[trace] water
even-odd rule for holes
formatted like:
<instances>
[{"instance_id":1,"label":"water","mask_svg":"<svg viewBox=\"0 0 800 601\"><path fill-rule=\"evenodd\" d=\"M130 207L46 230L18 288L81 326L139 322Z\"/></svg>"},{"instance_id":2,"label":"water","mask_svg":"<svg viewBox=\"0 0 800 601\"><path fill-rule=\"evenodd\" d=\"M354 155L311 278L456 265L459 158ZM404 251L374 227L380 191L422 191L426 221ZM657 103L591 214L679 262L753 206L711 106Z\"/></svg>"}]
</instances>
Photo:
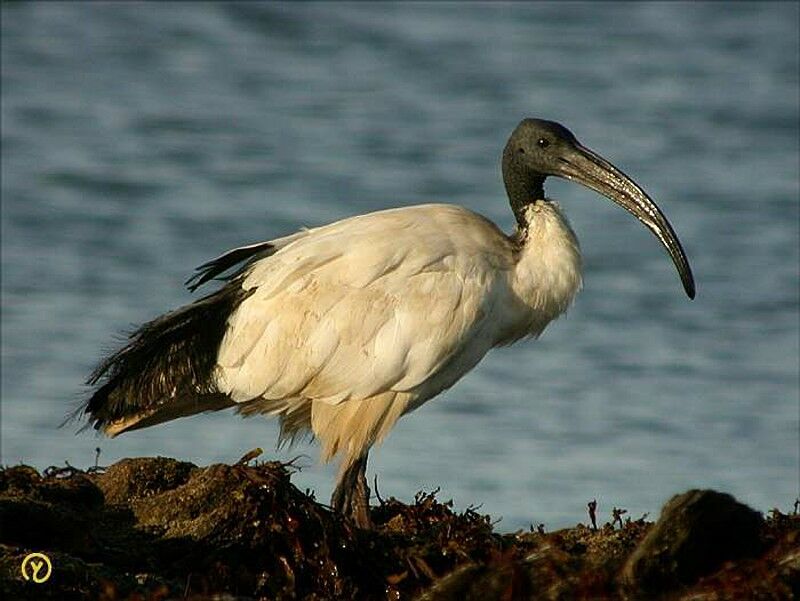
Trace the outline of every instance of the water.
<instances>
[{"instance_id":1,"label":"water","mask_svg":"<svg viewBox=\"0 0 800 601\"><path fill-rule=\"evenodd\" d=\"M410 500L417 489L438 487L461 508L478 503L508 531L542 521L551 529L585 520L585 502L597 497L604 518L615 504L637 515L656 511L669 496L690 487L719 487L764 510L789 507L798 493L798 180L798 4L636 4L265 4L3 3L2 18L2 462L89 466L99 444L104 464L126 456L166 454L199 462L233 461L254 446L270 449L277 435L274 422L220 414L200 416L109 440L56 427L84 392L81 383L118 333L192 298L181 286L193 267L227 249L366 211L432 201L455 202L480 211L509 231L513 222L499 178L499 154L509 132L523 115L562 120L586 143L632 174L659 202L677 229L695 269L699 297L690 303L658 241L623 211L580 186L549 181L548 193L562 201L582 242L586 264L586 287L567 316L550 326L540 341L494 351L456 387L400 422L385 445L371 454L370 475L378 473L380 494ZM294 482L328 498L335 469L316 466L316 448L302 446L273 456L309 455Z\"/></svg>"}]
</instances>

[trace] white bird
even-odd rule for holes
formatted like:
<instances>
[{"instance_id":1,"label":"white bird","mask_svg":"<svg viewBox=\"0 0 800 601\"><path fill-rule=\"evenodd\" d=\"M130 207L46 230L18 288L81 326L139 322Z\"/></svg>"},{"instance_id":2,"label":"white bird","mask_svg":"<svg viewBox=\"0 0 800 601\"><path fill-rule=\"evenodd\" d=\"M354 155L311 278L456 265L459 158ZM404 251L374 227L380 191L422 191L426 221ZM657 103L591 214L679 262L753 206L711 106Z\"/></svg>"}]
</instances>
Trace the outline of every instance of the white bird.
<instances>
[{"instance_id":1,"label":"white bird","mask_svg":"<svg viewBox=\"0 0 800 601\"><path fill-rule=\"evenodd\" d=\"M558 205L544 196L543 183L548 175L577 181L613 200L634 215L660 239L676 265L689 298L694 298L694 281L684 251L666 218L641 188L611 164L581 145L567 129L552 121L525 119L514 129L502 155L503 180L518 226L510 236L484 217L457 205L431 204L375 212L233 250L201 266L188 283L192 290L242 263L218 291L143 325L123 348L102 362L88 381L97 387L81 409L93 426L111 436L196 413L235 406L242 415L270 414L280 417L280 443L309 432L320 442L322 461L341 456L341 468L331 505L363 527L369 527L369 494L365 474L368 450L387 436L397 420L457 382L494 347L537 336L569 306L581 285L581 258L578 241Z\"/></svg>"}]
</instances>

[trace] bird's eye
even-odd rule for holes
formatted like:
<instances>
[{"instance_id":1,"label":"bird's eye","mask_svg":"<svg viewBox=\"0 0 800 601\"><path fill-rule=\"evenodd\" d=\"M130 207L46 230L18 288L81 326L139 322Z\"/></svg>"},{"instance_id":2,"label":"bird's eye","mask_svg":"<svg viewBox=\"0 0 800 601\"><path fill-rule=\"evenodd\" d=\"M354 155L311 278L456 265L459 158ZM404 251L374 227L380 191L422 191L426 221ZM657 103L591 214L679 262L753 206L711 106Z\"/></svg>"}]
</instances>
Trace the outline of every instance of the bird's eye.
<instances>
[{"instance_id":1,"label":"bird's eye","mask_svg":"<svg viewBox=\"0 0 800 601\"><path fill-rule=\"evenodd\" d=\"M520 154L525 154L525 152L524 148L520 147L517 151Z\"/></svg>"},{"instance_id":2,"label":"bird's eye","mask_svg":"<svg viewBox=\"0 0 800 601\"><path fill-rule=\"evenodd\" d=\"M539 138L537 142L538 146L541 148L546 148L550 145L550 141L548 139L544 138Z\"/></svg>"}]
</instances>

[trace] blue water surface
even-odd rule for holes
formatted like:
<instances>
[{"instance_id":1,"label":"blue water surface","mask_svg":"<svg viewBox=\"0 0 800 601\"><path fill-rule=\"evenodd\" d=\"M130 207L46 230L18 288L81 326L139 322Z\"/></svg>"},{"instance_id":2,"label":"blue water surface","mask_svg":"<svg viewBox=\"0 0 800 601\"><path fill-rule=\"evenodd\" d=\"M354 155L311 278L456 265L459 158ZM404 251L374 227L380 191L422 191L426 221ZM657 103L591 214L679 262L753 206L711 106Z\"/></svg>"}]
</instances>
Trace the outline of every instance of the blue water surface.
<instances>
[{"instance_id":1,"label":"blue water surface","mask_svg":"<svg viewBox=\"0 0 800 601\"><path fill-rule=\"evenodd\" d=\"M505 137L523 116L561 120L584 142L630 173L659 203L679 233L694 268L699 290L695 302L686 299L670 261L653 236L622 210L590 191L566 182L548 182L548 193L560 200L582 242L586 286L572 309L538 340L494 351L458 385L402 421L369 463L382 495L411 500L416 490L438 488L460 508L480 504L506 531L542 522L552 529L585 520L585 502L596 497L603 520L614 506L655 514L667 497L691 487L722 488L761 510L791 507L800 486L798 359L798 200L800 193L797 3L463 3L353 4L126 3L2 3L2 463L91 465L98 444L105 464L130 455L169 455L203 464L234 460L256 445L283 459L305 454L294 483L329 497L336 466L318 467L312 444L272 453L277 424L262 418L242 420L228 412L199 416L108 440L57 426L85 393L83 382L100 357L117 345L119 333L193 298L181 285L195 266L229 248L372 210L434 201L458 203L487 215L509 232L513 224L498 170Z\"/></svg>"}]
</instances>

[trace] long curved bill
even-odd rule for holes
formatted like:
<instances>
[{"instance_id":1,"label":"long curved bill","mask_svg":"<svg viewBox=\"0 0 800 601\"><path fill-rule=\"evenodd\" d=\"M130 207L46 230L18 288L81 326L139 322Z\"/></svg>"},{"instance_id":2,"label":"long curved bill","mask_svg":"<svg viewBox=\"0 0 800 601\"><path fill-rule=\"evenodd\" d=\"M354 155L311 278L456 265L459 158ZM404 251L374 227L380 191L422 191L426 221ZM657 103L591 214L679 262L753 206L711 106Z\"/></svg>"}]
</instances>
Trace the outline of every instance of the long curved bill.
<instances>
[{"instance_id":1,"label":"long curved bill","mask_svg":"<svg viewBox=\"0 0 800 601\"><path fill-rule=\"evenodd\" d=\"M648 228L661 242L667 250L679 273L685 292L691 300L695 297L695 284L691 269L684 251L670 223L652 199L629 177L610 163L592 151L575 142L574 152L569 153L568 158L560 158L560 169L555 175L580 183L605 196L627 210Z\"/></svg>"}]
</instances>

